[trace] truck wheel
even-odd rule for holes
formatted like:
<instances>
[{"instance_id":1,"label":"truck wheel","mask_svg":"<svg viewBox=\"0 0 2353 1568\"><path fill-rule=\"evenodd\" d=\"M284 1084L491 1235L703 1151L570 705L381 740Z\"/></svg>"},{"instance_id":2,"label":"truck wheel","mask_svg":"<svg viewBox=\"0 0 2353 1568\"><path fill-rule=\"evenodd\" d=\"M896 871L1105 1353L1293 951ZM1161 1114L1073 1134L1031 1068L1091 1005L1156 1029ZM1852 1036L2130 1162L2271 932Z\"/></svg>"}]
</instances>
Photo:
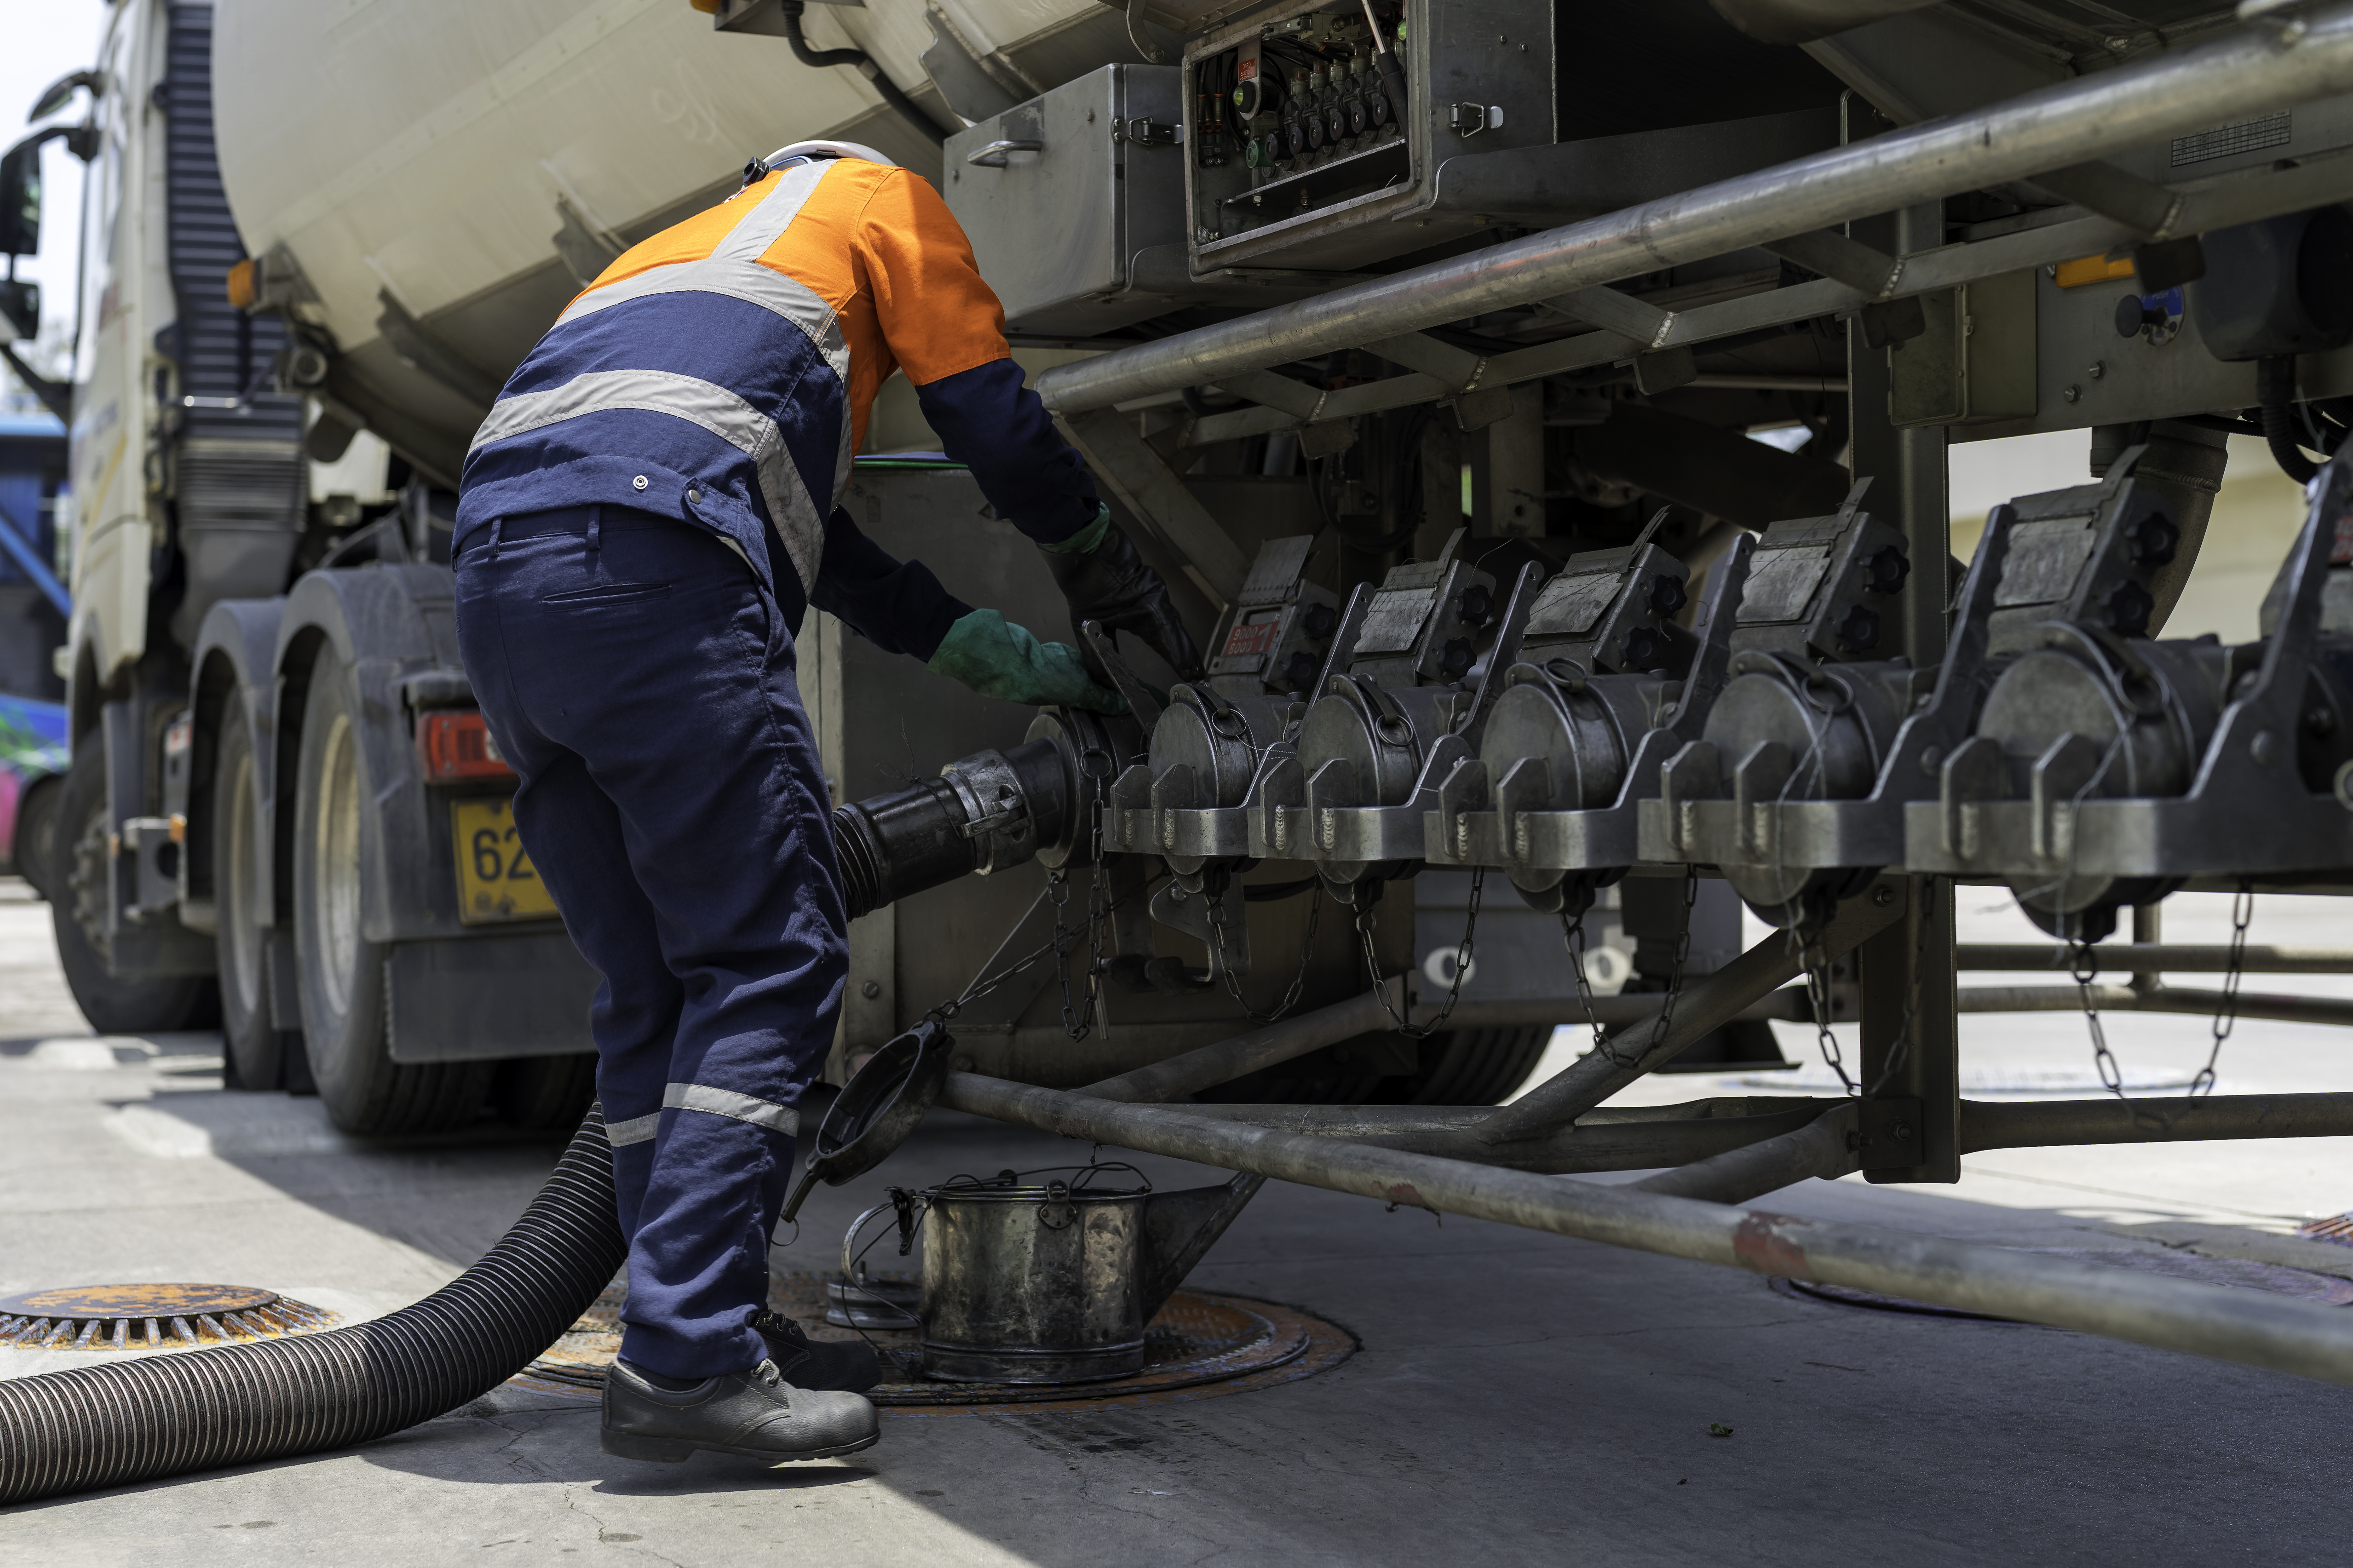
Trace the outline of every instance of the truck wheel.
<instances>
[{"instance_id":1,"label":"truck wheel","mask_svg":"<svg viewBox=\"0 0 2353 1568\"><path fill-rule=\"evenodd\" d=\"M1491 1106L1500 1103L1526 1081L1550 1040L1554 1028L1543 1026L1442 1031L1419 1044L1420 1068L1409 1078L1388 1079L1381 1099L1400 1103L1458 1106Z\"/></svg>"},{"instance_id":2,"label":"truck wheel","mask_svg":"<svg viewBox=\"0 0 2353 1568\"><path fill-rule=\"evenodd\" d=\"M491 1100L501 1118L517 1129L538 1131L569 1131L579 1123L595 1097L597 1058L594 1052L507 1059L500 1064L493 1080Z\"/></svg>"},{"instance_id":3,"label":"truck wheel","mask_svg":"<svg viewBox=\"0 0 2353 1568\"><path fill-rule=\"evenodd\" d=\"M69 991L92 1028L100 1033L141 1034L198 1027L209 1022L216 998L214 980L202 976L179 976L145 980L121 980L110 973L110 942L106 931L110 864L103 738L92 732L77 748L56 805L53 851L48 877L55 941Z\"/></svg>"},{"instance_id":4,"label":"truck wheel","mask_svg":"<svg viewBox=\"0 0 2353 1568\"><path fill-rule=\"evenodd\" d=\"M265 951L267 932L259 923L259 840L251 733L241 703L225 715L217 743L211 837L216 923L216 937L227 1079L231 1087L258 1091L276 1090L284 1085L284 1036L275 1026L266 988Z\"/></svg>"},{"instance_id":5,"label":"truck wheel","mask_svg":"<svg viewBox=\"0 0 2353 1568\"><path fill-rule=\"evenodd\" d=\"M293 878L295 931L305 1056L331 1121L343 1131L363 1135L405 1134L448 1129L471 1121L482 1105L491 1064L480 1061L396 1065L389 1058L384 983L385 950L363 934L363 813L373 796L360 742L361 709L352 673L331 649L322 654L310 681L299 754Z\"/></svg>"}]
</instances>

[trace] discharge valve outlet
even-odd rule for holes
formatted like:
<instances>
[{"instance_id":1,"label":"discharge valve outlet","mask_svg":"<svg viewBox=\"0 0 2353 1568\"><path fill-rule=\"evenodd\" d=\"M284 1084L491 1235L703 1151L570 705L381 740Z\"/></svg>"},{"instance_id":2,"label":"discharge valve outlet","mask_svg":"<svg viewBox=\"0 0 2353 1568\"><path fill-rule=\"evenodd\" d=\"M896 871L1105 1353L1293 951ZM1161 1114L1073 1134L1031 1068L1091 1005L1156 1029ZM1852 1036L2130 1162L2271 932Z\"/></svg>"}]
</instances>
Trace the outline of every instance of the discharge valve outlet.
<instances>
[{"instance_id":1,"label":"discharge valve outlet","mask_svg":"<svg viewBox=\"0 0 2353 1568\"><path fill-rule=\"evenodd\" d=\"M986 750L947 764L938 777L836 808L832 817L848 914L853 920L906 897L972 874L989 875L1037 859L1054 868L1086 861L1093 854L1091 832L1100 785L1141 747L1134 721L1072 710L1043 709L1022 743L1003 751Z\"/></svg>"}]
</instances>

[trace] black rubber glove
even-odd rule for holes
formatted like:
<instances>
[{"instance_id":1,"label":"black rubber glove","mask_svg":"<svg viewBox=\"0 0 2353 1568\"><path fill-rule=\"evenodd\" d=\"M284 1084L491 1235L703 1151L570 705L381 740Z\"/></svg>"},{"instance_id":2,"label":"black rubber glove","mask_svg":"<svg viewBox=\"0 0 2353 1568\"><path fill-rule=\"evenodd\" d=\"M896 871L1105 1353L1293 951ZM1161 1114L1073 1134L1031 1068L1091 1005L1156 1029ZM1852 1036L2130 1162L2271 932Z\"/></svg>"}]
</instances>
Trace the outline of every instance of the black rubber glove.
<instances>
[{"instance_id":1,"label":"black rubber glove","mask_svg":"<svg viewBox=\"0 0 2353 1568\"><path fill-rule=\"evenodd\" d=\"M1201 673L1200 655L1169 599L1164 579L1139 557L1131 541L1106 518L1100 522L1101 535L1089 549L1063 551L1046 546L1040 550L1071 608L1073 628L1091 619L1109 629L1134 634L1161 656L1183 680L1198 679ZM1099 681L1110 682L1082 635L1078 639L1085 662ZM1097 531L1092 526L1079 537Z\"/></svg>"}]
</instances>

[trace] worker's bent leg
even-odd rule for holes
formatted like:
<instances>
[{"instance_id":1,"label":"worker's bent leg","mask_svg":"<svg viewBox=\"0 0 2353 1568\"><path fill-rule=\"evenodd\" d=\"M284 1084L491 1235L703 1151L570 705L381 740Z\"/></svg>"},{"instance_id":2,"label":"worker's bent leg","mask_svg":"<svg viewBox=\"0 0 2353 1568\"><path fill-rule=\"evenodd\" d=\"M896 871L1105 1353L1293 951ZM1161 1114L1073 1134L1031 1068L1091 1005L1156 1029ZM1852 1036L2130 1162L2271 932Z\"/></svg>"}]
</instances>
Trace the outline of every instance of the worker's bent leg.
<instances>
[{"instance_id":1,"label":"worker's bent leg","mask_svg":"<svg viewBox=\"0 0 2353 1568\"><path fill-rule=\"evenodd\" d=\"M796 1104L831 1042L846 970L841 908L821 772L794 680L791 642L773 603L739 556L697 528L606 508L590 540L586 510L503 521L496 544L470 540L459 564L460 640L502 747L512 741L525 784L517 825L585 952L608 981L598 1020L617 1025L613 1050L599 1028L600 1087L609 1124L653 1134L631 1240L623 1357L656 1373L695 1378L754 1365L767 1352L746 1320L765 1299L767 1247L790 1164ZM644 1025L667 1012L644 978L631 908L649 909L665 969L678 989L675 1036L666 1058L645 1047ZM575 807L560 754L569 752L612 815ZM627 863L623 882L608 846L617 828Z\"/></svg>"},{"instance_id":2,"label":"worker's bent leg","mask_svg":"<svg viewBox=\"0 0 2353 1568\"><path fill-rule=\"evenodd\" d=\"M582 758L566 750L524 741L517 748L528 757L514 808L518 828L566 920L568 931L603 977L591 1004L589 1023L599 1053L598 1094L613 1151L618 1218L624 1237L636 1234L653 1160L656 1131L685 993L662 952L658 913L635 879L618 809L596 784ZM503 737L510 699L498 703L494 723ZM493 698L482 695L486 713L493 712Z\"/></svg>"}]
</instances>

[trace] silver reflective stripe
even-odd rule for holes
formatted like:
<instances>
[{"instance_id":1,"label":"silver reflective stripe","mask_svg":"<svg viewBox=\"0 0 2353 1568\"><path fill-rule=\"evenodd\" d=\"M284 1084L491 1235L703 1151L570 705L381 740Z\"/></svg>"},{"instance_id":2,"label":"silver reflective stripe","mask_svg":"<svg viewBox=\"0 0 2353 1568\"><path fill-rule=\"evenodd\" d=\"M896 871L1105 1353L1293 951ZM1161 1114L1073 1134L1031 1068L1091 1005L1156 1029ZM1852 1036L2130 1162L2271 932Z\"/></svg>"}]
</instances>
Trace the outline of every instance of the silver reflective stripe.
<instances>
[{"instance_id":1,"label":"silver reflective stripe","mask_svg":"<svg viewBox=\"0 0 2353 1568\"><path fill-rule=\"evenodd\" d=\"M840 506L848 484L853 474L852 427L847 391L847 372L846 367L843 374L844 406L835 471L834 492L828 509L828 516L832 510Z\"/></svg>"},{"instance_id":2,"label":"silver reflective stripe","mask_svg":"<svg viewBox=\"0 0 2353 1568\"><path fill-rule=\"evenodd\" d=\"M586 373L563 385L506 398L496 403L475 436L470 450L593 413L636 410L669 415L695 424L744 452L754 463L765 501L805 591L814 584L823 548L823 522L784 446L776 424L731 391L701 378L648 369Z\"/></svg>"},{"instance_id":3,"label":"silver reflective stripe","mask_svg":"<svg viewBox=\"0 0 2353 1568\"><path fill-rule=\"evenodd\" d=\"M608 1142L613 1147L617 1148L652 1140L657 1134L659 1120L659 1112L616 1122L608 1122L607 1128Z\"/></svg>"},{"instance_id":4,"label":"silver reflective stripe","mask_svg":"<svg viewBox=\"0 0 2353 1568\"><path fill-rule=\"evenodd\" d=\"M736 1120L787 1135L797 1132L798 1122L797 1110L746 1095L707 1086L672 1082L665 1088L664 1107L694 1110Z\"/></svg>"},{"instance_id":5,"label":"silver reflective stripe","mask_svg":"<svg viewBox=\"0 0 2353 1568\"><path fill-rule=\"evenodd\" d=\"M667 264L582 294L555 323L559 328L607 309L657 295L702 291L738 300L767 310L798 330L826 360L846 390L849 368L849 353L833 308L807 286L756 260L714 258Z\"/></svg>"},{"instance_id":6,"label":"silver reflective stripe","mask_svg":"<svg viewBox=\"0 0 2353 1568\"><path fill-rule=\"evenodd\" d=\"M786 169L752 211L740 220L714 248L711 256L716 260L754 260L766 252L789 226L817 186L834 164L830 159Z\"/></svg>"}]
</instances>

